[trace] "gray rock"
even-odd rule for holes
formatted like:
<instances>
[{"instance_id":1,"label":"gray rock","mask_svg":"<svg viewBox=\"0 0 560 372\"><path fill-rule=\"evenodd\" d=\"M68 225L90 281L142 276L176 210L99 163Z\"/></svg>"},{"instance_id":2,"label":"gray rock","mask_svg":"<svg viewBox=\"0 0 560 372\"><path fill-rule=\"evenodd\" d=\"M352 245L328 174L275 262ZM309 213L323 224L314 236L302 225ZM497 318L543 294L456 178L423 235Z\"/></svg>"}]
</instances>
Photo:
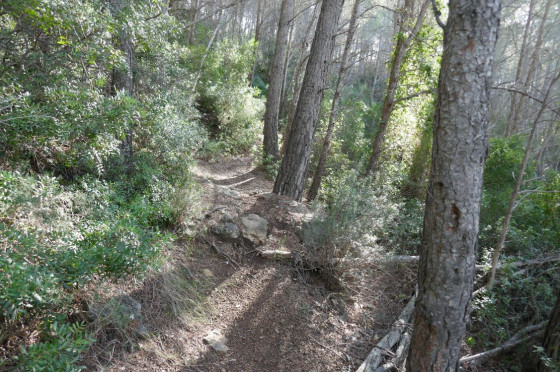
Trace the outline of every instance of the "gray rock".
<instances>
[{"instance_id":1,"label":"gray rock","mask_svg":"<svg viewBox=\"0 0 560 372\"><path fill-rule=\"evenodd\" d=\"M221 205L217 205L219 206L215 206L206 212L204 215L205 218L211 218L213 213L220 210L225 209L228 207Z\"/></svg>"},{"instance_id":2,"label":"gray rock","mask_svg":"<svg viewBox=\"0 0 560 372\"><path fill-rule=\"evenodd\" d=\"M208 335L203 338L203 342L207 344L214 349L217 353L226 353L230 348L226 345L227 339L223 336L219 330L212 330Z\"/></svg>"},{"instance_id":3,"label":"gray rock","mask_svg":"<svg viewBox=\"0 0 560 372\"><path fill-rule=\"evenodd\" d=\"M230 213L226 212L224 212L220 220L223 222L228 222L233 223L233 217Z\"/></svg>"},{"instance_id":4,"label":"gray rock","mask_svg":"<svg viewBox=\"0 0 560 372\"><path fill-rule=\"evenodd\" d=\"M294 230L295 235L299 237L302 243L308 246L311 246L319 240L318 238L322 236L324 232L319 224L315 224L305 221L300 225L295 227Z\"/></svg>"},{"instance_id":5,"label":"gray rock","mask_svg":"<svg viewBox=\"0 0 560 372\"><path fill-rule=\"evenodd\" d=\"M216 191L217 193L225 195L234 199L239 199L241 198L241 194L237 191L224 186L219 186L219 184L216 188Z\"/></svg>"},{"instance_id":6,"label":"gray rock","mask_svg":"<svg viewBox=\"0 0 560 372\"><path fill-rule=\"evenodd\" d=\"M211 227L211 231L216 235L221 238L230 239L238 239L240 235L238 227L234 223L228 222L224 222L216 224Z\"/></svg>"},{"instance_id":7,"label":"gray rock","mask_svg":"<svg viewBox=\"0 0 560 372\"><path fill-rule=\"evenodd\" d=\"M241 218L242 225L242 229L243 237L255 244L262 244L266 241L268 232L268 221L258 215L254 214L249 214Z\"/></svg>"},{"instance_id":8,"label":"gray rock","mask_svg":"<svg viewBox=\"0 0 560 372\"><path fill-rule=\"evenodd\" d=\"M141 304L128 295L122 295L112 298L103 304L91 305L89 311L89 317L102 325L106 326L110 325L123 332L132 331L133 334L141 338L146 338L149 334L148 330L142 321Z\"/></svg>"},{"instance_id":9,"label":"gray rock","mask_svg":"<svg viewBox=\"0 0 560 372\"><path fill-rule=\"evenodd\" d=\"M290 213L297 214L309 214L310 212L306 205L302 203L299 203L295 201L292 201L292 202L288 204L287 209Z\"/></svg>"}]
</instances>

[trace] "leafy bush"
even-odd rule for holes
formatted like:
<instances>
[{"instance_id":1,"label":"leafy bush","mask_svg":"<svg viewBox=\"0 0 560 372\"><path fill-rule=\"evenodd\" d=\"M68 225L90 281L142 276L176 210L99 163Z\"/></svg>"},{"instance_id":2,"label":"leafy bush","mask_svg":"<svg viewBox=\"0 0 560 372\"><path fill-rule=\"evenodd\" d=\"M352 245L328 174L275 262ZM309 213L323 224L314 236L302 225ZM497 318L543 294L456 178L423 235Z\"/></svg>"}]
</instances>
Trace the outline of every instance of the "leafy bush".
<instances>
[{"instance_id":1,"label":"leafy bush","mask_svg":"<svg viewBox=\"0 0 560 372\"><path fill-rule=\"evenodd\" d=\"M479 347L483 349L504 343L524 324L536 323L546 320L554 305L556 298L555 293L560 283L560 277L557 270L551 270L545 266L531 266L521 269L504 263L504 269L500 270L499 285L494 286L491 292L487 292L474 298L472 305L474 310L473 319L473 337ZM511 262L523 261L523 257L511 257L507 260Z\"/></svg>"},{"instance_id":2,"label":"leafy bush","mask_svg":"<svg viewBox=\"0 0 560 372\"><path fill-rule=\"evenodd\" d=\"M172 238L171 233L162 233L161 229L183 228L197 211L198 191L189 169L193 156L207 141L209 134L200 126L192 89L192 49L181 43L181 26L172 16L154 17L154 2L124 2L122 10L115 14L105 1L18 0L1 3L0 32L3 63L0 67L0 290L0 321L4 329L18 329L27 334L20 342L30 344L13 360L14 350L0 349L23 370L73 370L77 356L89 343L81 325L76 325L69 315L77 305L76 298L86 285L143 273ZM134 47L134 94L115 91L113 72L128 69L125 56L116 41L125 30ZM240 75L236 82L226 85L221 77L215 81L230 87L240 87L231 94L241 93ZM125 153L124 139L130 137L132 157ZM247 61L241 57L236 71L245 72ZM242 114L232 126L244 124Z\"/></svg>"},{"instance_id":3,"label":"leafy bush","mask_svg":"<svg viewBox=\"0 0 560 372\"><path fill-rule=\"evenodd\" d=\"M160 232L153 226L150 214L156 209L147 202L143 205L121 203L127 199L118 190L105 182L84 177L79 184L65 187L60 185L55 178L44 176L37 178L23 176L14 172L0 171L0 273L0 320L7 324L25 321L31 317L45 321L70 305L75 290L80 290L88 281L101 278L116 279L128 275L138 275L145 271L171 236ZM18 358L18 363L31 363L36 358L39 367L42 359L57 354L56 350L65 355L66 350L80 350L87 346L79 328L63 328L71 326L64 323L64 315L60 315L57 321L60 327L49 331L53 335L49 340L35 344L26 349L27 353ZM61 363L69 363L76 357L69 354L68 358L60 358Z\"/></svg>"},{"instance_id":4,"label":"leafy bush","mask_svg":"<svg viewBox=\"0 0 560 372\"><path fill-rule=\"evenodd\" d=\"M248 86L247 77L251 71L254 54L253 49L255 45L251 42L240 45L226 39L218 44L208 57L201 79L204 83L199 85L200 89L200 97L199 102L202 111L212 113L216 121L209 124L217 143L215 151L230 153L241 153L250 149L256 142L262 132L262 118L265 107L263 99L259 97L259 90Z\"/></svg>"},{"instance_id":5,"label":"leafy bush","mask_svg":"<svg viewBox=\"0 0 560 372\"><path fill-rule=\"evenodd\" d=\"M379 233L395 220L399 212L400 203L396 198L397 194L395 188L380 182L375 183L369 178L359 178L357 172L351 171L337 181L336 185L330 184L326 191L327 204L317 205L314 219L304 225L302 233L308 250L308 261L317 269L338 277L340 273L339 262L350 252L354 242L358 242L365 247L371 247L375 245Z\"/></svg>"},{"instance_id":6,"label":"leafy bush","mask_svg":"<svg viewBox=\"0 0 560 372\"><path fill-rule=\"evenodd\" d=\"M71 372L83 370L85 367L75 365L79 360L80 355L88 346L94 342L85 331L86 325L82 323L69 324L59 317L48 317L41 325L41 340L27 347L23 347L20 354L14 358L20 370L36 372L45 371L60 371Z\"/></svg>"}]
</instances>

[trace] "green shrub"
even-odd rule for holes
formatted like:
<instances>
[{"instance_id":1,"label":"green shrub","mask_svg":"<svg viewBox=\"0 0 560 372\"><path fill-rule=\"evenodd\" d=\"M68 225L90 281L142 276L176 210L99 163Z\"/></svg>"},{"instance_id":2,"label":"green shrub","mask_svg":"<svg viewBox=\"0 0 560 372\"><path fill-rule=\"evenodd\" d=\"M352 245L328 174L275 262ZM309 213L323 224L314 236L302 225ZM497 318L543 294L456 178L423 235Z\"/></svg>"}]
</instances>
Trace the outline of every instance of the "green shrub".
<instances>
[{"instance_id":1,"label":"green shrub","mask_svg":"<svg viewBox=\"0 0 560 372\"><path fill-rule=\"evenodd\" d=\"M14 358L17 364L19 370L24 371L36 372L45 371L60 371L71 372L83 370L85 367L76 365L82 352L95 341L85 331L86 325L82 323L67 324L60 316L51 316L43 321L40 328L40 341L31 345L26 347L22 347L21 353Z\"/></svg>"},{"instance_id":2,"label":"green shrub","mask_svg":"<svg viewBox=\"0 0 560 372\"><path fill-rule=\"evenodd\" d=\"M242 153L250 149L256 142L262 132L262 118L265 107L264 100L259 97L259 91L254 88L248 86L247 78L251 71L254 56L253 49L255 44L251 42L239 45L232 41L226 39L217 45L208 57L202 73L200 88L199 104L203 112L212 113L215 118L216 122L210 123L216 143L214 151L230 153Z\"/></svg>"},{"instance_id":3,"label":"green shrub","mask_svg":"<svg viewBox=\"0 0 560 372\"><path fill-rule=\"evenodd\" d=\"M55 178L44 176L38 178L22 176L14 172L0 171L0 271L0 320L8 325L22 322L32 317L45 323L56 313L60 313L57 322L47 331L42 332L51 336L25 349L17 360L24 370L36 361L38 370L48 363L48 358L60 353L60 366L70 366L76 356L71 351L78 352L87 346L86 337L81 332L82 326L75 327L65 323L64 309L68 309L74 294L81 290L88 281L104 278L112 280L129 275L140 275L153 263L159 252L172 237L168 234L162 234L151 223L158 208L145 198L143 205L124 203L126 197L118 193L118 189L104 182L91 178L82 178L79 183L71 186L61 186Z\"/></svg>"},{"instance_id":4,"label":"green shrub","mask_svg":"<svg viewBox=\"0 0 560 372\"><path fill-rule=\"evenodd\" d=\"M339 276L339 262L349 253L354 242L360 243L365 248L374 246L377 241L377 235L391 224L398 215L400 204L396 197L396 189L388 185L373 182L372 178L360 178L356 171L351 171L337 180L336 184L331 184L325 189L327 204L317 204L314 219L303 225L304 242L308 249L309 259L316 267L335 276ZM368 252L359 252L363 254Z\"/></svg>"}]
</instances>

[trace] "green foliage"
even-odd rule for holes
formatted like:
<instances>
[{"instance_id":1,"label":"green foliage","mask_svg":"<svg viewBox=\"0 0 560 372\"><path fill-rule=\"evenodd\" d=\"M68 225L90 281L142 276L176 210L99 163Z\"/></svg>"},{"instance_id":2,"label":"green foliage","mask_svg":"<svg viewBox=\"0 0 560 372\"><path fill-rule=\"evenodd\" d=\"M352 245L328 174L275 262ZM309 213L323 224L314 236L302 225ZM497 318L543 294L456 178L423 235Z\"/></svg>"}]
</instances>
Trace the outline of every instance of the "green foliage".
<instances>
[{"instance_id":1,"label":"green foliage","mask_svg":"<svg viewBox=\"0 0 560 372\"><path fill-rule=\"evenodd\" d=\"M548 171L540 178L534 178L535 166L530 163L524 176L525 181L510 223L508 238L507 252L527 257L530 252L537 251L544 252L556 249L560 236L558 230L560 207L558 192L560 185L560 176L558 172ZM481 222L482 230L481 241L483 246L492 246L496 240L501 228L501 222L507 208L518 172L520 168L524 153L524 141L522 137L516 136L507 138L494 139L490 140L490 148L485 170L483 196L481 211Z\"/></svg>"},{"instance_id":2,"label":"green foliage","mask_svg":"<svg viewBox=\"0 0 560 372\"><path fill-rule=\"evenodd\" d=\"M413 198L404 200L399 206L399 212L391 223L391 226L387 226L379 231L378 243L396 254L405 255L417 255L422 242L423 222L425 206L424 201Z\"/></svg>"},{"instance_id":3,"label":"green foliage","mask_svg":"<svg viewBox=\"0 0 560 372\"><path fill-rule=\"evenodd\" d=\"M500 272L500 282L491 291L475 297L472 304L474 311L473 321L475 330L480 328L483 332L475 332L473 336L478 346L486 348L501 344L513 336L522 324L535 323L546 320L554 305L556 298L555 293L560 283L560 277L557 270L550 271L538 266L522 270L517 267L506 265ZM511 262L524 261L523 257L518 256L507 259Z\"/></svg>"},{"instance_id":4,"label":"green foliage","mask_svg":"<svg viewBox=\"0 0 560 372\"><path fill-rule=\"evenodd\" d=\"M264 102L259 96L259 91L247 85L247 79L252 69L254 43L239 44L227 39L218 44L208 55L205 66L202 72L199 103L203 112L213 113L215 121L209 124L210 129L217 142L215 151L223 153L241 153L250 149L256 142L262 132L262 117L265 107Z\"/></svg>"},{"instance_id":5,"label":"green foliage","mask_svg":"<svg viewBox=\"0 0 560 372\"><path fill-rule=\"evenodd\" d=\"M484 193L481 214L481 224L489 224L497 220L505 214L514 184L522 162L524 151L524 142L521 136L504 138L495 138L490 140L489 153L486 162L483 187Z\"/></svg>"},{"instance_id":6,"label":"green foliage","mask_svg":"<svg viewBox=\"0 0 560 372\"><path fill-rule=\"evenodd\" d=\"M39 180L3 171L0 175L3 192L0 196L1 236L0 242L4 253L0 257L3 272L0 296L5 317L14 320L21 316L56 308L67 300L67 290L81 287L95 276L99 276L116 279L129 274L137 274L143 272L170 237L149 226L149 214L153 208L139 208L134 202L129 206L119 206L117 201L125 199L108 185L99 181L83 179L80 185L69 187L60 187L54 178L43 177Z\"/></svg>"},{"instance_id":7,"label":"green foliage","mask_svg":"<svg viewBox=\"0 0 560 372\"><path fill-rule=\"evenodd\" d=\"M316 267L334 276L339 276L339 259L344 258L350 251L355 242L365 246L373 246L377 241L377 236L397 219L401 205L397 198L396 189L390 185L367 178L359 178L357 171L350 171L333 183L326 185L324 199L328 204L317 205L314 219L304 225L303 229L304 241L308 249L309 261L314 262Z\"/></svg>"},{"instance_id":8,"label":"green foliage","mask_svg":"<svg viewBox=\"0 0 560 372\"><path fill-rule=\"evenodd\" d=\"M267 176L270 180L274 180L278 172L280 165L281 165L280 160L274 160L273 156L263 154L262 157L260 166L263 169Z\"/></svg>"},{"instance_id":9,"label":"green foliage","mask_svg":"<svg viewBox=\"0 0 560 372\"><path fill-rule=\"evenodd\" d=\"M51 316L43 321L40 328L41 340L27 347L23 347L20 354L14 358L20 370L36 372L43 371L60 371L71 372L83 370L85 367L75 365L79 360L80 354L91 344L95 341L85 331L86 325L82 323L67 324L60 316Z\"/></svg>"},{"instance_id":10,"label":"green foliage","mask_svg":"<svg viewBox=\"0 0 560 372\"><path fill-rule=\"evenodd\" d=\"M418 32L414 40L405 54L395 96L396 103L392 113L382 153L383 159L381 166L402 167L404 172L409 173L410 186L419 190L410 190L412 194L421 194L421 189L428 173L429 157L431 142L431 125L435 104L435 94L439 73L441 54L440 46L443 38L442 30L437 26L430 24L424 24Z\"/></svg>"},{"instance_id":11,"label":"green foliage","mask_svg":"<svg viewBox=\"0 0 560 372\"><path fill-rule=\"evenodd\" d=\"M524 176L524 182L513 213L506 244L503 252L502 263L506 267L499 272L499 286L495 286L491 292L473 300L473 307L475 311L475 326L483 326L486 331L472 335L480 346L486 347L501 343L510 338L521 324L534 323L545 319L552 308L555 298L555 290L560 284L560 278L557 270L553 270L548 266L529 266L525 269L508 267L507 262L519 262L558 253L558 243L560 236L558 231L560 206L560 198L557 192L560 188L560 175L554 171L549 171L542 178L535 177L535 166L530 163ZM491 139L489 151L485 169L481 210L481 230L482 262L489 262L492 251L502 227L502 223L524 155L524 139L521 135L512 137Z\"/></svg>"},{"instance_id":12,"label":"green foliage","mask_svg":"<svg viewBox=\"0 0 560 372\"><path fill-rule=\"evenodd\" d=\"M38 340L22 340L29 343L14 360L21 370L74 370L78 355L91 342L83 331L83 325L73 325L69 318L76 297L90 283L141 275L150 267L173 237L161 230L171 228L180 233L197 211L198 190L189 169L193 155L207 142L208 134L199 124L192 91L192 51L180 42L181 26L173 17L157 16L161 4L153 1L125 1L117 13L102 0L13 0L0 4L0 85L0 297L0 320L7 329L17 328L41 335ZM119 39L127 35L134 47L134 95L114 91L114 71L129 71L124 52L119 49ZM125 157L123 141L131 133L133 155Z\"/></svg>"},{"instance_id":13,"label":"green foliage","mask_svg":"<svg viewBox=\"0 0 560 372\"><path fill-rule=\"evenodd\" d=\"M546 355L544 348L541 346L534 346L534 351L538 356L541 361L545 366L549 368L550 371L560 371L560 362Z\"/></svg>"}]
</instances>

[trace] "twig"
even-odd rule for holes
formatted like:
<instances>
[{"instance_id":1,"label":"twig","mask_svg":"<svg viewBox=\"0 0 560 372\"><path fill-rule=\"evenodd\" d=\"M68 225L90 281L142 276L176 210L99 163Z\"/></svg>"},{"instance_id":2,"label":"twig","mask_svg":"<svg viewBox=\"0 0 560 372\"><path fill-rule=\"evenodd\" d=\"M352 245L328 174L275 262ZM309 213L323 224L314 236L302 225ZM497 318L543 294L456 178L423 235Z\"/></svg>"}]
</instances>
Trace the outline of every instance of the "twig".
<instances>
[{"instance_id":1,"label":"twig","mask_svg":"<svg viewBox=\"0 0 560 372\"><path fill-rule=\"evenodd\" d=\"M435 0L431 0L433 10L436 21L439 26L443 29L445 28L445 24L441 21L441 13L436 4Z\"/></svg>"},{"instance_id":2,"label":"twig","mask_svg":"<svg viewBox=\"0 0 560 372\"><path fill-rule=\"evenodd\" d=\"M333 352L338 356L344 359L344 355L338 351L327 345L325 345L321 343L313 338L310 339L318 345L324 348Z\"/></svg>"},{"instance_id":3,"label":"twig","mask_svg":"<svg viewBox=\"0 0 560 372\"><path fill-rule=\"evenodd\" d=\"M239 263L226 253L221 251L214 243L209 241L204 237L200 237L200 238L214 249L217 253L225 258L231 262L233 266L237 269L239 268Z\"/></svg>"},{"instance_id":4,"label":"twig","mask_svg":"<svg viewBox=\"0 0 560 372\"><path fill-rule=\"evenodd\" d=\"M404 101L417 97L421 95L429 93L433 93L433 90L429 89L425 90L422 90L404 97L399 98L394 101L394 104L397 104Z\"/></svg>"}]
</instances>

